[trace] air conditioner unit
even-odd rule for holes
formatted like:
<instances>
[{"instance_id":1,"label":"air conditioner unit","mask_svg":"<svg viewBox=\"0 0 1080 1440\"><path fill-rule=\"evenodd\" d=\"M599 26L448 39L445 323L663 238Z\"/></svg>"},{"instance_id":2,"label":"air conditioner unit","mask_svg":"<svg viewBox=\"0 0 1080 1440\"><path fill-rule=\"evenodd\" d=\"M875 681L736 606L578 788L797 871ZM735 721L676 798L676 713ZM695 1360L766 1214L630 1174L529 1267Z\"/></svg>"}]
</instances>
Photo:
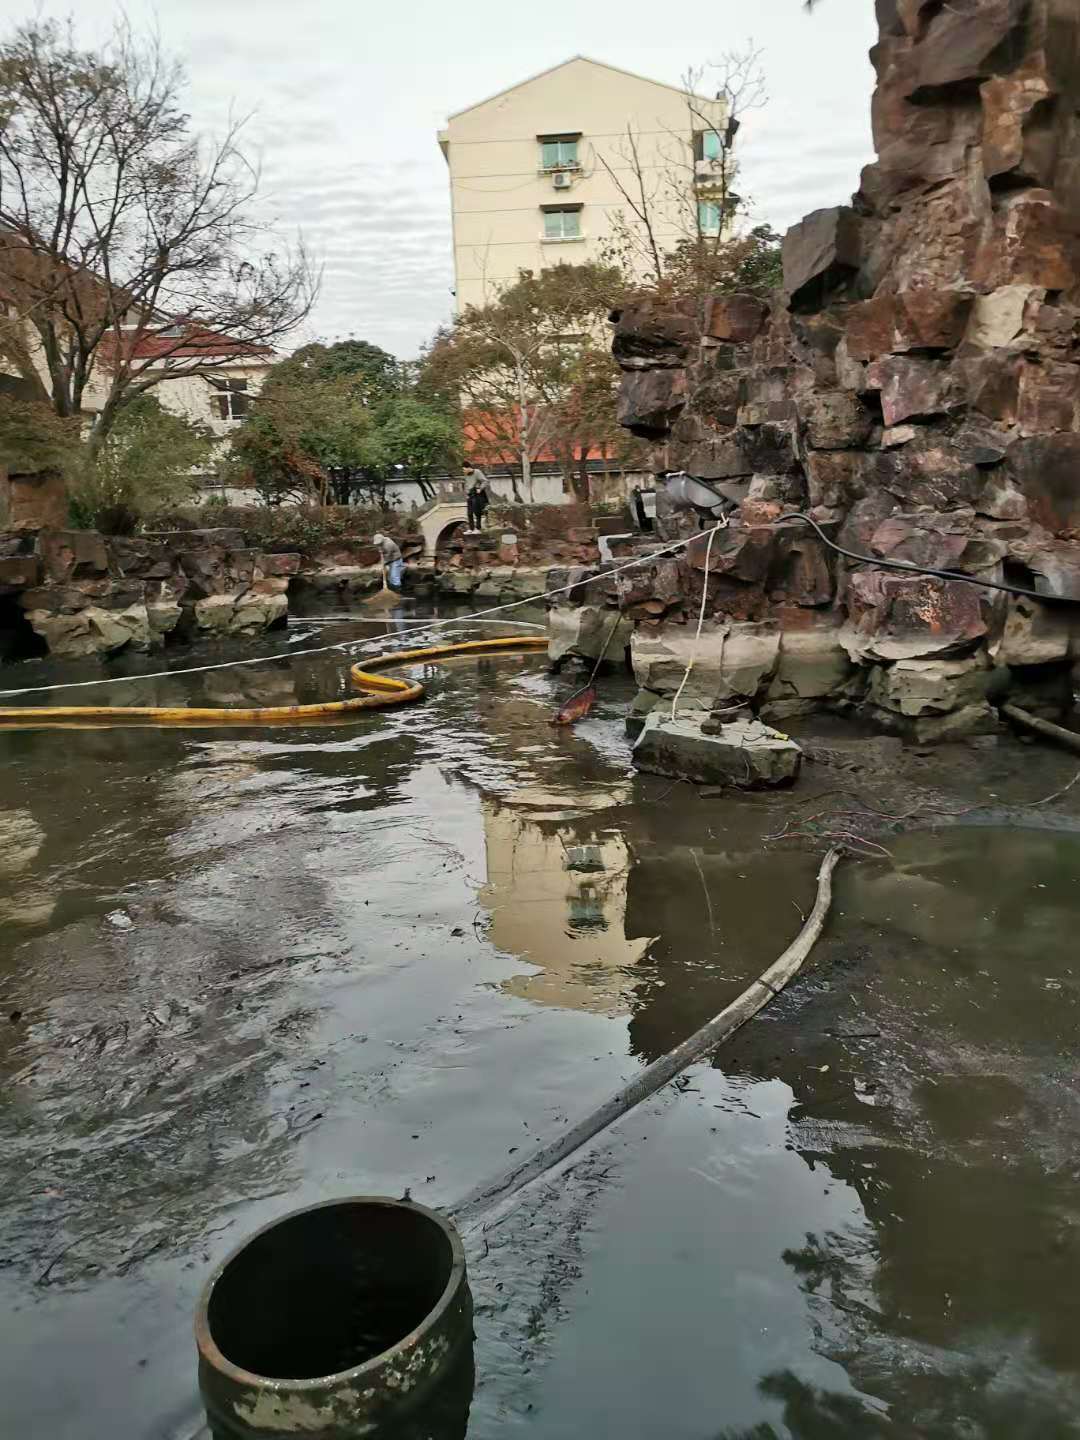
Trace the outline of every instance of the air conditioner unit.
<instances>
[{"instance_id":1,"label":"air conditioner unit","mask_svg":"<svg viewBox=\"0 0 1080 1440\"><path fill-rule=\"evenodd\" d=\"M555 189L559 190L571 188L572 178L568 172L564 171L558 171L553 174L553 184Z\"/></svg>"}]
</instances>

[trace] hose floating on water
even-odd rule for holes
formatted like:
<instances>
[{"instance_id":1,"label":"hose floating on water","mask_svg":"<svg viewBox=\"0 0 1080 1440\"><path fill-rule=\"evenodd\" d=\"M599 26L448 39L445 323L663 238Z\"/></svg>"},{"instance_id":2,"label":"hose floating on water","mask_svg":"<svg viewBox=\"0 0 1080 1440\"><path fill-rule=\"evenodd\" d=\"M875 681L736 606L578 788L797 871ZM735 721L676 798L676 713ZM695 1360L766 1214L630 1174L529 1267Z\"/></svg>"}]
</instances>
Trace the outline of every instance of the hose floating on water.
<instances>
[{"instance_id":1,"label":"hose floating on water","mask_svg":"<svg viewBox=\"0 0 1080 1440\"><path fill-rule=\"evenodd\" d=\"M632 1081L554 1141L536 1151L497 1178L482 1184L447 1209L465 1234L482 1223L494 1209L499 1209L669 1082L702 1056L712 1051L768 1004L800 971L823 930L832 902L832 876L842 852L835 846L826 853L818 873L815 903L798 936L776 961L722 1011L676 1047L641 1071Z\"/></svg>"},{"instance_id":2,"label":"hose floating on water","mask_svg":"<svg viewBox=\"0 0 1080 1440\"><path fill-rule=\"evenodd\" d=\"M426 692L423 683L374 673L396 665L432 661L459 655L478 655L547 649L547 636L520 636L516 635L387 653L350 666L350 681L356 689L371 692L346 700L309 704L247 708L236 707L78 706L17 707L0 709L0 728L53 728L134 724L167 727L206 727L299 725L344 719L359 712L384 709L421 700Z\"/></svg>"}]
</instances>

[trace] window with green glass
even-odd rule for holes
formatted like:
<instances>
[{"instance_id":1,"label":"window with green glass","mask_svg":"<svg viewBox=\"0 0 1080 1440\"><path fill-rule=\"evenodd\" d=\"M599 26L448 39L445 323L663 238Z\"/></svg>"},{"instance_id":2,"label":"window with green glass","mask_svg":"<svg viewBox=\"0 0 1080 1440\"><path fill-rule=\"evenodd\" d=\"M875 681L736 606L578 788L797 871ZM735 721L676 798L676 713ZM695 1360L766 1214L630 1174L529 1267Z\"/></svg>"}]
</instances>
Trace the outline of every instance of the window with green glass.
<instances>
[{"instance_id":1,"label":"window with green glass","mask_svg":"<svg viewBox=\"0 0 1080 1440\"><path fill-rule=\"evenodd\" d=\"M721 207L717 202L709 201L698 201L698 221L699 229L702 234L719 234L720 230Z\"/></svg>"},{"instance_id":2,"label":"window with green glass","mask_svg":"<svg viewBox=\"0 0 1080 1440\"><path fill-rule=\"evenodd\" d=\"M576 168L578 164L578 137L550 137L541 139L541 164L544 169Z\"/></svg>"},{"instance_id":3,"label":"window with green glass","mask_svg":"<svg viewBox=\"0 0 1080 1440\"><path fill-rule=\"evenodd\" d=\"M703 132L701 137L702 143L702 153L701 158L708 160L716 160L721 158L721 142L720 137L716 130L710 129Z\"/></svg>"},{"instance_id":4,"label":"window with green glass","mask_svg":"<svg viewBox=\"0 0 1080 1440\"><path fill-rule=\"evenodd\" d=\"M580 208L550 208L543 211L544 231L544 238L548 240L575 239L581 236Z\"/></svg>"}]
</instances>

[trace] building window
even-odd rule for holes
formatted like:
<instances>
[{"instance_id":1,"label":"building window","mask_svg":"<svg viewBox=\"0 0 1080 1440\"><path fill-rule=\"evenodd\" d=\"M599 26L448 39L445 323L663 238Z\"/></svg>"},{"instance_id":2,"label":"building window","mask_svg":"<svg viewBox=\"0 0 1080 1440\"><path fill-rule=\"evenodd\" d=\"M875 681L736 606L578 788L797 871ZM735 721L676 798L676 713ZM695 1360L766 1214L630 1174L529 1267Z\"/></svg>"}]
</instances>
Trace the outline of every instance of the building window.
<instances>
[{"instance_id":1,"label":"building window","mask_svg":"<svg viewBox=\"0 0 1080 1440\"><path fill-rule=\"evenodd\" d=\"M694 138L695 160L701 160L716 161L722 158L723 152L720 134L714 129L695 132Z\"/></svg>"},{"instance_id":2,"label":"building window","mask_svg":"<svg viewBox=\"0 0 1080 1440\"><path fill-rule=\"evenodd\" d=\"M540 137L541 165L544 170L575 169L579 167L578 152L578 142L580 137L576 135Z\"/></svg>"},{"instance_id":3,"label":"building window","mask_svg":"<svg viewBox=\"0 0 1080 1440\"><path fill-rule=\"evenodd\" d=\"M249 412L250 398L248 391L248 381L244 379L232 379L223 381L212 381L217 392L211 399L211 406L221 420L243 420Z\"/></svg>"},{"instance_id":4,"label":"building window","mask_svg":"<svg viewBox=\"0 0 1080 1440\"><path fill-rule=\"evenodd\" d=\"M543 239L548 240L562 240L579 239L581 235L580 213L582 207L550 207L543 210Z\"/></svg>"},{"instance_id":5,"label":"building window","mask_svg":"<svg viewBox=\"0 0 1080 1440\"><path fill-rule=\"evenodd\" d=\"M708 201L698 201L698 224L700 233L704 235L720 235L721 207L718 202Z\"/></svg>"}]
</instances>

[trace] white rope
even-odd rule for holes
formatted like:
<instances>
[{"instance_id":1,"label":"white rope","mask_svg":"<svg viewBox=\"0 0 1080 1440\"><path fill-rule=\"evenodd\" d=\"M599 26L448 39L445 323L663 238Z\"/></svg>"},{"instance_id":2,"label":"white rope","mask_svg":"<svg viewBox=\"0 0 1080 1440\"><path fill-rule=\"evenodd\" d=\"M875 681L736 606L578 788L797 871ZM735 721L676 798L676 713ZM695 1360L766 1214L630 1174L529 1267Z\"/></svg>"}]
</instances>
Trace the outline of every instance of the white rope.
<instances>
[{"instance_id":1,"label":"white rope","mask_svg":"<svg viewBox=\"0 0 1080 1440\"><path fill-rule=\"evenodd\" d=\"M718 530L726 528L728 521L726 515L723 520L709 531L706 551L701 602L695 637L684 675L672 702L671 717L673 722L676 718L678 703L687 684L695 663L700 642L707 605L711 552L714 537Z\"/></svg>"},{"instance_id":2,"label":"white rope","mask_svg":"<svg viewBox=\"0 0 1080 1440\"><path fill-rule=\"evenodd\" d=\"M0 697L5 697L161 678L167 678L256 664L267 665L279 660L373 645L389 638L404 640L428 634L433 630L456 625L462 625L572 591L586 584L605 579L684 548L699 536L695 535L668 545L591 577L511 602L486 608L464 616L428 620L424 625L403 631L388 629L375 637L285 652L276 655L254 657L192 667L126 676L114 676L49 685L25 687L0 691ZM726 519L708 532L710 550L713 535L728 524Z\"/></svg>"}]
</instances>

